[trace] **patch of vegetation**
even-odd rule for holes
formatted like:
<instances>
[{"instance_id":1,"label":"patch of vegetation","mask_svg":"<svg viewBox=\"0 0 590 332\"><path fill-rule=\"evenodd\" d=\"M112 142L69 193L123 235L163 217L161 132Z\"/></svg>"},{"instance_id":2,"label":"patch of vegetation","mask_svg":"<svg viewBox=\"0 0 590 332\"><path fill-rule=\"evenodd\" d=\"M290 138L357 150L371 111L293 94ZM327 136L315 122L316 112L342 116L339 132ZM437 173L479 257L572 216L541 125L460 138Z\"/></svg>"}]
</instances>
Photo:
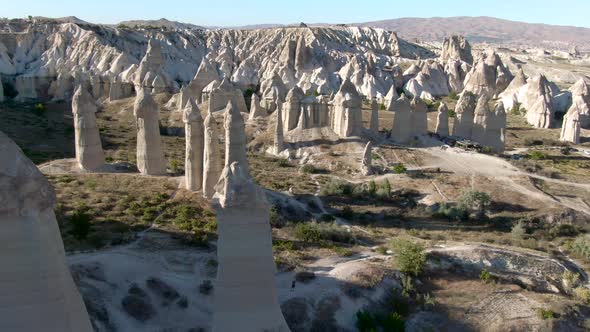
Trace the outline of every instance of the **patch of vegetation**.
<instances>
[{"instance_id":1,"label":"patch of vegetation","mask_svg":"<svg viewBox=\"0 0 590 332\"><path fill-rule=\"evenodd\" d=\"M476 213L477 218L483 218L488 210L491 203L491 199L490 195L484 192L479 191L475 190L467 190L462 192L459 198L459 205L468 209Z\"/></svg>"},{"instance_id":2,"label":"patch of vegetation","mask_svg":"<svg viewBox=\"0 0 590 332\"><path fill-rule=\"evenodd\" d=\"M573 253L582 258L587 262L590 262L590 235L579 235L571 245L571 249Z\"/></svg>"},{"instance_id":3,"label":"patch of vegetation","mask_svg":"<svg viewBox=\"0 0 590 332\"><path fill-rule=\"evenodd\" d=\"M480 276L479 277L482 282L488 284L486 283L491 283L495 282L495 277L487 270L485 269L480 272Z\"/></svg>"},{"instance_id":4,"label":"patch of vegetation","mask_svg":"<svg viewBox=\"0 0 590 332\"><path fill-rule=\"evenodd\" d=\"M448 117L450 118L454 118L456 117L456 113L455 110L451 109L449 109L448 112Z\"/></svg>"},{"instance_id":5,"label":"patch of vegetation","mask_svg":"<svg viewBox=\"0 0 590 332\"><path fill-rule=\"evenodd\" d=\"M204 280L199 286L199 292L204 295L208 295L212 292L214 287L212 282L210 281L212 280Z\"/></svg>"},{"instance_id":6,"label":"patch of vegetation","mask_svg":"<svg viewBox=\"0 0 590 332\"><path fill-rule=\"evenodd\" d=\"M88 212L88 208L84 207L80 207L69 217L69 222L72 227L71 232L74 237L79 240L83 240L86 239L91 229L91 217Z\"/></svg>"},{"instance_id":7,"label":"patch of vegetation","mask_svg":"<svg viewBox=\"0 0 590 332\"><path fill-rule=\"evenodd\" d=\"M451 204L443 202L440 205L436 214L434 214L440 217L446 218L450 221L465 221L469 219L469 211L463 206L452 206Z\"/></svg>"},{"instance_id":8,"label":"patch of vegetation","mask_svg":"<svg viewBox=\"0 0 590 332\"><path fill-rule=\"evenodd\" d=\"M371 181L367 183L357 184L351 183L343 180L331 179L328 183L323 186L320 194L324 196L347 197L361 199L370 199L375 198L384 199L389 199L391 195L391 185L388 180L378 183L374 181Z\"/></svg>"},{"instance_id":9,"label":"patch of vegetation","mask_svg":"<svg viewBox=\"0 0 590 332\"><path fill-rule=\"evenodd\" d=\"M423 269L427 258L424 248L421 244L416 243L403 239L392 241L392 246L396 255L396 262L400 271L410 275L419 276Z\"/></svg>"},{"instance_id":10,"label":"patch of vegetation","mask_svg":"<svg viewBox=\"0 0 590 332\"><path fill-rule=\"evenodd\" d=\"M317 168L314 165L310 164L306 164L301 167L301 172L305 174L320 174L325 172L324 170Z\"/></svg>"},{"instance_id":11,"label":"patch of vegetation","mask_svg":"<svg viewBox=\"0 0 590 332\"><path fill-rule=\"evenodd\" d=\"M587 288L583 286L578 286L580 287L576 287L573 291L574 298L575 298L579 301L583 302L585 304L590 305L590 289Z\"/></svg>"},{"instance_id":12,"label":"patch of vegetation","mask_svg":"<svg viewBox=\"0 0 590 332\"><path fill-rule=\"evenodd\" d=\"M397 332L401 332L405 331L405 322L402 316L396 312L392 313L388 315L375 315L369 312L365 311L359 311L356 315L357 319L356 326L359 332L373 332L380 331Z\"/></svg>"},{"instance_id":13,"label":"patch of vegetation","mask_svg":"<svg viewBox=\"0 0 590 332\"><path fill-rule=\"evenodd\" d=\"M513 226L511 232L511 236L515 239L519 239L517 240L523 239L526 235L526 229L524 223L521 221L520 221L515 225Z\"/></svg>"},{"instance_id":14,"label":"patch of vegetation","mask_svg":"<svg viewBox=\"0 0 590 332\"><path fill-rule=\"evenodd\" d=\"M392 171L396 174L405 174L407 171L407 169L404 164L400 163L397 163L392 169Z\"/></svg>"},{"instance_id":15,"label":"patch of vegetation","mask_svg":"<svg viewBox=\"0 0 590 332\"><path fill-rule=\"evenodd\" d=\"M335 223L323 223L312 222L308 223L302 223L296 224L293 231L295 237L299 240L310 243L321 243L322 241L326 241L342 243L353 243L354 241L353 235L345 229L339 226Z\"/></svg>"},{"instance_id":16,"label":"patch of vegetation","mask_svg":"<svg viewBox=\"0 0 590 332\"><path fill-rule=\"evenodd\" d=\"M543 160L548 158L548 155L545 153L541 151L536 150L531 152L527 155L528 160L529 159L534 160Z\"/></svg>"},{"instance_id":17,"label":"patch of vegetation","mask_svg":"<svg viewBox=\"0 0 590 332\"><path fill-rule=\"evenodd\" d=\"M41 116L45 114L45 112L47 109L44 103L38 103L34 105L32 110L35 115Z\"/></svg>"},{"instance_id":18,"label":"patch of vegetation","mask_svg":"<svg viewBox=\"0 0 590 332\"><path fill-rule=\"evenodd\" d=\"M452 100L457 101L459 100L459 97L456 91L451 91L451 92L448 96L448 98Z\"/></svg>"},{"instance_id":19,"label":"patch of vegetation","mask_svg":"<svg viewBox=\"0 0 590 332\"><path fill-rule=\"evenodd\" d=\"M557 316L556 315L552 310L548 309L539 308L537 312L539 317L543 320L548 320L553 319Z\"/></svg>"}]
</instances>

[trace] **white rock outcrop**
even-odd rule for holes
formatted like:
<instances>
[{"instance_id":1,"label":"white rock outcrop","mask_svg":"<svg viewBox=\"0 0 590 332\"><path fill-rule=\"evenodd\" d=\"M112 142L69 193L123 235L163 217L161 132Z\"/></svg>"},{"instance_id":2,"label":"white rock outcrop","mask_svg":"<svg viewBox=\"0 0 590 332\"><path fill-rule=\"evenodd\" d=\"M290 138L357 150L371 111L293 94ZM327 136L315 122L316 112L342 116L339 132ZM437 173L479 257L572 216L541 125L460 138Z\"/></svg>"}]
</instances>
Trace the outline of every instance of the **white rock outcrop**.
<instances>
[{"instance_id":1,"label":"white rock outcrop","mask_svg":"<svg viewBox=\"0 0 590 332\"><path fill-rule=\"evenodd\" d=\"M588 84L584 79L580 79L569 90L571 94L572 98L572 106L575 106L579 114L580 120L580 125L584 128L590 128L590 88Z\"/></svg>"},{"instance_id":2,"label":"white rock outcrop","mask_svg":"<svg viewBox=\"0 0 590 332\"><path fill-rule=\"evenodd\" d=\"M282 106L279 105L275 113L276 115L276 120L274 138L273 153L277 155L281 153L281 152L285 150L284 134L283 123L282 110Z\"/></svg>"},{"instance_id":3,"label":"white rock outcrop","mask_svg":"<svg viewBox=\"0 0 590 332\"><path fill-rule=\"evenodd\" d=\"M394 116L392 129L391 134L391 138L395 141L399 143L407 143L414 137L412 125L412 111L410 101L403 93L402 96L396 101L392 103L391 107L394 112Z\"/></svg>"},{"instance_id":4,"label":"white rock outcrop","mask_svg":"<svg viewBox=\"0 0 590 332\"><path fill-rule=\"evenodd\" d=\"M441 103L438 109L437 116L437 121L435 131L435 133L441 137L445 137L449 136L449 115L448 108L445 103Z\"/></svg>"},{"instance_id":5,"label":"white rock outcrop","mask_svg":"<svg viewBox=\"0 0 590 332\"><path fill-rule=\"evenodd\" d=\"M215 186L218 181L222 171L222 162L220 150L219 138L216 121L212 113L209 112L204 121L204 147L203 168L204 166L203 175L203 184L202 188L204 197L208 199L214 198L215 190Z\"/></svg>"},{"instance_id":6,"label":"white rock outcrop","mask_svg":"<svg viewBox=\"0 0 590 332\"><path fill-rule=\"evenodd\" d=\"M505 108L511 111L518 102L519 104L518 97L519 93L523 86L527 85L527 80L523 70L519 68L516 75L504 92L502 92L499 96L503 103Z\"/></svg>"},{"instance_id":7,"label":"white rock outcrop","mask_svg":"<svg viewBox=\"0 0 590 332\"><path fill-rule=\"evenodd\" d=\"M404 88L405 92L412 96L428 100L432 100L436 97L447 96L450 92L447 77L442 66L435 62L428 63L430 64L425 64L420 72L413 78L408 81Z\"/></svg>"},{"instance_id":8,"label":"white rock outcrop","mask_svg":"<svg viewBox=\"0 0 590 332\"><path fill-rule=\"evenodd\" d=\"M214 86L209 96L209 108L212 113L219 111L224 110L227 104L230 100L234 103L238 110L243 113L248 113L248 111L243 94L241 90L234 87L234 86L229 80L224 78L218 85Z\"/></svg>"},{"instance_id":9,"label":"white rock outcrop","mask_svg":"<svg viewBox=\"0 0 590 332\"><path fill-rule=\"evenodd\" d=\"M453 35L449 38L445 38L443 42L441 57L441 60L444 64L450 60L456 60L465 62L469 64L473 64L473 59L472 50L470 45L468 41L462 36Z\"/></svg>"},{"instance_id":10,"label":"white rock outcrop","mask_svg":"<svg viewBox=\"0 0 590 332\"><path fill-rule=\"evenodd\" d=\"M287 132L296 128L299 120L301 109L301 101L305 96L302 90L298 87L294 87L287 94L285 103L283 105L283 124Z\"/></svg>"},{"instance_id":11,"label":"white rock outcrop","mask_svg":"<svg viewBox=\"0 0 590 332\"><path fill-rule=\"evenodd\" d=\"M0 263L3 267L1 281L2 296L0 296L0 331L93 332L85 305L72 278L67 264L62 240L54 212L57 200L53 189L44 176L11 139L0 131L0 203L0 224L2 228L0 232L0 242L2 246L0 253Z\"/></svg>"},{"instance_id":12,"label":"white rock outcrop","mask_svg":"<svg viewBox=\"0 0 590 332\"><path fill-rule=\"evenodd\" d=\"M482 54L476 62L471 70L466 76L464 83L464 91L472 92L477 95L482 95L484 94L491 98L496 96L505 90L512 79L512 75L509 70L505 67L500 58L494 51L486 54Z\"/></svg>"},{"instance_id":13,"label":"white rock outcrop","mask_svg":"<svg viewBox=\"0 0 590 332\"><path fill-rule=\"evenodd\" d=\"M225 168L235 162L238 162L245 170L249 172L248 165L248 161L246 151L247 139L245 131L245 126L243 118L240 112L234 102L230 100L226 107L224 115L225 141Z\"/></svg>"},{"instance_id":14,"label":"white rock outcrop","mask_svg":"<svg viewBox=\"0 0 590 332\"><path fill-rule=\"evenodd\" d=\"M147 87L139 90L134 105L134 115L136 119L137 131L137 166L141 174L148 175L166 175L166 163L163 152L159 126L159 109Z\"/></svg>"},{"instance_id":15,"label":"white rock outcrop","mask_svg":"<svg viewBox=\"0 0 590 332\"><path fill-rule=\"evenodd\" d=\"M428 120L427 116L428 110L428 106L419 98L414 97L411 102L411 110L412 108L411 117L411 126L414 136L428 135Z\"/></svg>"},{"instance_id":16,"label":"white rock outcrop","mask_svg":"<svg viewBox=\"0 0 590 332\"><path fill-rule=\"evenodd\" d=\"M493 152L500 153L504 152L505 148L506 135L507 119L507 114L503 104L500 100L495 106L494 111L492 115L488 121L486 129L486 133L484 145L491 148Z\"/></svg>"},{"instance_id":17,"label":"white rock outcrop","mask_svg":"<svg viewBox=\"0 0 590 332\"><path fill-rule=\"evenodd\" d=\"M200 111L193 98L189 98L183 110L183 121L185 125L185 186L187 190L194 191L202 190L204 169L203 165L204 147L204 129L203 120Z\"/></svg>"},{"instance_id":18,"label":"white rock outcrop","mask_svg":"<svg viewBox=\"0 0 590 332\"><path fill-rule=\"evenodd\" d=\"M345 80L342 84L332 103L333 107L333 112L331 120L332 128L336 134L342 138L357 136L361 134L363 129L361 108L362 106L362 101L360 96L354 85L349 80Z\"/></svg>"},{"instance_id":19,"label":"white rock outcrop","mask_svg":"<svg viewBox=\"0 0 590 332\"><path fill-rule=\"evenodd\" d=\"M257 118L267 117L267 113L266 110L261 107L260 103L260 99L257 94L253 94L251 98L251 104L249 116L249 120L253 120Z\"/></svg>"},{"instance_id":20,"label":"white rock outcrop","mask_svg":"<svg viewBox=\"0 0 590 332\"><path fill-rule=\"evenodd\" d=\"M578 109L573 106L563 118L563 123L560 136L560 140L565 142L569 142L575 144L580 144L580 131L581 133L580 115Z\"/></svg>"},{"instance_id":21,"label":"white rock outcrop","mask_svg":"<svg viewBox=\"0 0 590 332\"><path fill-rule=\"evenodd\" d=\"M212 332L238 331L249 332L270 331L285 332L290 331L282 314L276 288L276 270L272 247L271 228L269 220L270 208L263 190L254 183L248 171L248 167L238 162L233 162L224 168L213 199L213 205L217 213L218 236L217 247L217 258L218 264L213 303L213 317Z\"/></svg>"},{"instance_id":22,"label":"white rock outcrop","mask_svg":"<svg viewBox=\"0 0 590 332\"><path fill-rule=\"evenodd\" d=\"M203 102L201 95L202 95L202 90L210 83L214 81L219 81L220 77L214 64L212 64L205 56L201 62L195 75L193 79L189 84L189 88L197 103Z\"/></svg>"},{"instance_id":23,"label":"white rock outcrop","mask_svg":"<svg viewBox=\"0 0 590 332\"><path fill-rule=\"evenodd\" d=\"M105 158L101 142L99 130L96 118L96 114L97 108L92 98L85 87L81 85L77 89L72 100L72 110L74 119L75 145L76 158L79 168L88 171L98 171L105 163Z\"/></svg>"},{"instance_id":24,"label":"white rock outcrop","mask_svg":"<svg viewBox=\"0 0 590 332\"><path fill-rule=\"evenodd\" d=\"M468 92L463 92L457 104L455 110L455 116L453 122L453 130L452 135L466 139L471 139L474 119L474 115L475 109L477 105L477 99L475 95Z\"/></svg>"},{"instance_id":25,"label":"white rock outcrop","mask_svg":"<svg viewBox=\"0 0 590 332\"><path fill-rule=\"evenodd\" d=\"M363 153L360 170L361 170L361 174L365 175L363 176L368 176L373 174L372 161L372 148L373 146L371 141L369 141L365 147Z\"/></svg>"}]
</instances>

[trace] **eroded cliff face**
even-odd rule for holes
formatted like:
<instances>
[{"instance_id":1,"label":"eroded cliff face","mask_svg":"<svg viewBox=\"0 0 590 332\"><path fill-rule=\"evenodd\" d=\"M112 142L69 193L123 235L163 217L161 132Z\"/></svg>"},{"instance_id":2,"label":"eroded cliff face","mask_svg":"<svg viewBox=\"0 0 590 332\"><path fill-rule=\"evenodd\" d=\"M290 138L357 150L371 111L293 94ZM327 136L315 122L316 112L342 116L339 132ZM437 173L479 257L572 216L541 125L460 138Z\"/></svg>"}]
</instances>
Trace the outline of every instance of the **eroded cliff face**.
<instances>
[{"instance_id":1,"label":"eroded cliff face","mask_svg":"<svg viewBox=\"0 0 590 332\"><path fill-rule=\"evenodd\" d=\"M385 95L393 83L391 69L398 57L415 58L434 55L417 46L400 40L395 33L379 29L352 27L285 28L250 30L180 30L142 29L44 21L11 20L0 23L0 74L12 78L20 98L55 98L56 91L60 91L59 97L69 96L64 92L73 82L88 81L98 86L95 90L97 98L107 97L112 83L132 83L139 70L146 70L140 64L148 49L148 40L153 39L160 43L162 62L161 69L170 80L166 85L174 92L179 88L174 82L187 83L192 80L200 64L205 57L213 63L221 77L230 78L233 83L242 88L254 86L278 73L288 89L298 85L306 91L317 91L329 93L337 90L343 78L336 74L354 59L354 64L350 66L350 75L360 78L359 89L365 85L361 90Z\"/></svg>"}]
</instances>

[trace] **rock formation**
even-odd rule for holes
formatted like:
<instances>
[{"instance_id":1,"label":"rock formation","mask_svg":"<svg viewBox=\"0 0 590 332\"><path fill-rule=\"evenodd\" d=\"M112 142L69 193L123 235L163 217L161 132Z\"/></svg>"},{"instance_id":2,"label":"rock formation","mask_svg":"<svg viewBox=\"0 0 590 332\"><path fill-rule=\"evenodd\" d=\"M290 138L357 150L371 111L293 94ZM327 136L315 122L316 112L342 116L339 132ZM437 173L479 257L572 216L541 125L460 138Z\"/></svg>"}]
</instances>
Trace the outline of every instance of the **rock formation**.
<instances>
[{"instance_id":1,"label":"rock formation","mask_svg":"<svg viewBox=\"0 0 590 332\"><path fill-rule=\"evenodd\" d=\"M209 107L211 112L215 112L220 111L225 109L225 107L230 99L234 103L238 111L242 113L248 113L248 110L245 101L244 97L240 89L235 88L229 80L224 78L221 83L220 83L213 88L209 96Z\"/></svg>"},{"instance_id":2,"label":"rock formation","mask_svg":"<svg viewBox=\"0 0 590 332\"><path fill-rule=\"evenodd\" d=\"M507 121L507 115L503 104L500 100L495 106L494 111L487 124L486 131L484 146L487 146L491 148L493 152L500 153L504 152L505 146L505 141Z\"/></svg>"},{"instance_id":3,"label":"rock formation","mask_svg":"<svg viewBox=\"0 0 590 332\"><path fill-rule=\"evenodd\" d=\"M245 131L245 126L243 118L234 102L231 99L226 106L224 118L225 138L225 168L234 162L238 162L245 170L249 172L248 165L248 161L246 151L247 139Z\"/></svg>"},{"instance_id":4,"label":"rock formation","mask_svg":"<svg viewBox=\"0 0 590 332\"><path fill-rule=\"evenodd\" d=\"M189 85L189 88L197 103L203 102L201 95L204 88L210 83L214 81L218 81L220 79L217 70L213 64L205 57L204 57L199 66L197 72L192 80Z\"/></svg>"},{"instance_id":5,"label":"rock formation","mask_svg":"<svg viewBox=\"0 0 590 332\"><path fill-rule=\"evenodd\" d=\"M503 102L505 109L512 110L514 106L518 103L518 95L523 86L527 85L527 80L522 68L519 68L516 75L503 93L499 96Z\"/></svg>"},{"instance_id":6,"label":"rock formation","mask_svg":"<svg viewBox=\"0 0 590 332\"><path fill-rule=\"evenodd\" d=\"M465 62L469 64L473 64L473 59L471 47L468 41L464 37L455 35L449 38L445 38L443 42L442 52L441 56L441 60L444 64L450 60L457 60Z\"/></svg>"},{"instance_id":7,"label":"rock formation","mask_svg":"<svg viewBox=\"0 0 590 332\"><path fill-rule=\"evenodd\" d=\"M46 179L10 138L0 132L0 210L0 239L2 246L0 253L0 262L4 267L2 273L2 295L0 299L0 331L89 332L93 331L84 303L72 278L67 264L62 240L54 212L56 197L52 187Z\"/></svg>"},{"instance_id":8,"label":"rock formation","mask_svg":"<svg viewBox=\"0 0 590 332\"><path fill-rule=\"evenodd\" d=\"M489 97L486 95L482 95L478 100L474 113L474 117L471 136L470 138L474 141L479 143L484 146L486 146L486 130L488 123L491 119L491 114L489 106Z\"/></svg>"},{"instance_id":9,"label":"rock formation","mask_svg":"<svg viewBox=\"0 0 590 332\"><path fill-rule=\"evenodd\" d=\"M213 114L209 112L204 123L204 138L203 177L203 196L209 199L211 199L215 193L215 186L218 181L222 171L222 163L218 138L217 125Z\"/></svg>"},{"instance_id":10,"label":"rock formation","mask_svg":"<svg viewBox=\"0 0 590 332\"><path fill-rule=\"evenodd\" d=\"M587 83L584 79L580 79L570 88L570 92L572 96L572 105L576 107L578 111L580 119L580 125L584 128L590 128L590 88Z\"/></svg>"},{"instance_id":11,"label":"rock formation","mask_svg":"<svg viewBox=\"0 0 590 332\"><path fill-rule=\"evenodd\" d=\"M560 140L565 142L569 142L575 144L580 144L580 130L581 132L580 115L578 109L573 105L565 116L564 116L562 128L560 136Z\"/></svg>"},{"instance_id":12,"label":"rock formation","mask_svg":"<svg viewBox=\"0 0 590 332\"><path fill-rule=\"evenodd\" d=\"M445 137L449 136L449 120L448 109L445 103L441 103L438 109L436 126L435 133L441 137Z\"/></svg>"},{"instance_id":13,"label":"rock formation","mask_svg":"<svg viewBox=\"0 0 590 332\"><path fill-rule=\"evenodd\" d=\"M338 92L335 96L333 102L333 112L331 124L333 129L336 134L343 138L355 136L360 136L363 127L362 122L362 114L361 112L362 100L355 87L349 80L345 80L342 84Z\"/></svg>"},{"instance_id":14,"label":"rock formation","mask_svg":"<svg viewBox=\"0 0 590 332\"><path fill-rule=\"evenodd\" d=\"M432 100L436 97L445 96L450 94L447 77L444 72L444 68L435 62L429 64L425 64L420 73L415 77L409 80L403 90L410 95L423 99Z\"/></svg>"},{"instance_id":15,"label":"rock formation","mask_svg":"<svg viewBox=\"0 0 590 332\"><path fill-rule=\"evenodd\" d=\"M204 145L204 128L202 116L195 102L192 98L189 98L183 110L183 121L185 124L185 141L186 146L185 159L185 181L186 189L192 191L202 190L204 169L203 167Z\"/></svg>"},{"instance_id":16,"label":"rock formation","mask_svg":"<svg viewBox=\"0 0 590 332\"><path fill-rule=\"evenodd\" d=\"M72 110L74 118L75 142L76 159L79 167L84 170L91 171L95 171L101 168L105 162L105 158L101 142L100 135L95 113L97 108L93 100L85 87L79 86L74 94L72 102Z\"/></svg>"},{"instance_id":17,"label":"rock formation","mask_svg":"<svg viewBox=\"0 0 590 332\"><path fill-rule=\"evenodd\" d=\"M279 105L276 112L276 121L274 139L273 152L278 155L279 154L285 149L284 136L283 127L282 106Z\"/></svg>"},{"instance_id":18,"label":"rock formation","mask_svg":"<svg viewBox=\"0 0 590 332\"><path fill-rule=\"evenodd\" d=\"M372 163L372 143L370 140L365 147L363 154L363 156L361 162L361 173L365 176L367 176L373 174Z\"/></svg>"},{"instance_id":19,"label":"rock formation","mask_svg":"<svg viewBox=\"0 0 590 332\"><path fill-rule=\"evenodd\" d=\"M379 133L379 107L375 98L373 98L371 104L371 111L370 126L370 130L375 133Z\"/></svg>"},{"instance_id":20,"label":"rock formation","mask_svg":"<svg viewBox=\"0 0 590 332\"><path fill-rule=\"evenodd\" d=\"M135 85L152 89L152 93L158 93L166 91L168 89L175 89L177 85L169 76L164 67L165 60L162 51L161 43L157 40L152 38L153 39L149 39L148 46L146 53L139 65L135 74Z\"/></svg>"},{"instance_id":21,"label":"rock formation","mask_svg":"<svg viewBox=\"0 0 590 332\"><path fill-rule=\"evenodd\" d=\"M447 74L448 78L449 87L450 91L454 91L456 93L460 93L464 88L464 83L467 73L471 71L471 67L468 63L457 60L449 60L445 65L445 73Z\"/></svg>"},{"instance_id":22,"label":"rock formation","mask_svg":"<svg viewBox=\"0 0 590 332\"><path fill-rule=\"evenodd\" d=\"M455 110L455 116L453 124L453 136L461 137L467 139L471 139L474 119L474 114L477 103L477 100L475 95L469 92L463 92L457 104Z\"/></svg>"},{"instance_id":23,"label":"rock formation","mask_svg":"<svg viewBox=\"0 0 590 332\"><path fill-rule=\"evenodd\" d=\"M261 82L260 89L263 102L263 106L268 113L273 113L276 109L277 105L285 100L287 92L287 88L279 75L275 72L271 77Z\"/></svg>"},{"instance_id":24,"label":"rock formation","mask_svg":"<svg viewBox=\"0 0 590 332\"><path fill-rule=\"evenodd\" d=\"M427 120L428 107L422 100L422 99L414 97L411 102L411 110L412 108L411 117L411 126L414 136L427 135L428 133L428 118Z\"/></svg>"},{"instance_id":25,"label":"rock formation","mask_svg":"<svg viewBox=\"0 0 590 332\"><path fill-rule=\"evenodd\" d=\"M238 331L250 332L269 331L290 331L281 312L277 296L275 275L276 271L272 248L271 229L269 219L270 208L263 190L255 184L249 174L247 166L236 161L226 166L216 188L217 192L213 199L213 205L217 213L218 236L217 249L218 264L213 303L213 321L212 328L213 332Z\"/></svg>"},{"instance_id":26,"label":"rock formation","mask_svg":"<svg viewBox=\"0 0 590 332\"><path fill-rule=\"evenodd\" d=\"M394 116L393 125L391 133L391 138L395 141L399 143L408 143L414 135L413 136L412 119L412 111L411 107L410 102L404 94L397 100L393 103L391 107L394 111Z\"/></svg>"},{"instance_id":27,"label":"rock formation","mask_svg":"<svg viewBox=\"0 0 590 332\"><path fill-rule=\"evenodd\" d=\"M251 104L249 116L249 120L254 120L255 118L266 117L267 115L266 110L263 109L260 104L260 99L257 94L253 94L251 98Z\"/></svg>"},{"instance_id":28,"label":"rock formation","mask_svg":"<svg viewBox=\"0 0 590 332\"><path fill-rule=\"evenodd\" d=\"M472 92L477 95L482 95L484 94L491 98L501 93L509 84L512 79L512 75L509 70L505 67L498 55L494 52L487 54L482 54L478 60L477 60L472 69L466 76L464 83L464 91Z\"/></svg>"},{"instance_id":29,"label":"rock formation","mask_svg":"<svg viewBox=\"0 0 590 332\"><path fill-rule=\"evenodd\" d=\"M301 109L301 101L304 97L304 93L300 88L296 86L289 91L286 97L286 100L284 104L284 109L283 120L285 129L288 131L295 129L297 126L300 115Z\"/></svg>"},{"instance_id":30,"label":"rock formation","mask_svg":"<svg viewBox=\"0 0 590 332\"><path fill-rule=\"evenodd\" d=\"M134 115L136 119L137 131L137 166L141 174L148 175L166 175L166 164L162 147L159 125L159 110L157 105L147 88L139 89L134 106Z\"/></svg>"},{"instance_id":31,"label":"rock formation","mask_svg":"<svg viewBox=\"0 0 590 332\"><path fill-rule=\"evenodd\" d=\"M399 97L395 85L392 85L390 89L384 99L384 103L388 111L393 111L389 108L391 108L391 104L395 102Z\"/></svg>"}]
</instances>

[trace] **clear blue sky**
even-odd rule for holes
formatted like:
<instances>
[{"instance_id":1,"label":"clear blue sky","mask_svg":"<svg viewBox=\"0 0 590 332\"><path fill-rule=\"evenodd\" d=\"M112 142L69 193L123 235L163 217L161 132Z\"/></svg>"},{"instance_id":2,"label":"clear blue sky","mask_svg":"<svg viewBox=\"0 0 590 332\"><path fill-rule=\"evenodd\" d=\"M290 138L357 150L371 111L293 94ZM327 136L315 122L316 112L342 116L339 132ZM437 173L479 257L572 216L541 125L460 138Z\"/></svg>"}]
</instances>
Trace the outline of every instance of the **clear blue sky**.
<instances>
[{"instance_id":1,"label":"clear blue sky","mask_svg":"<svg viewBox=\"0 0 590 332\"><path fill-rule=\"evenodd\" d=\"M512 20L528 22L590 27L590 0L491 0L486 1L476 0L344 0L301 0L295 1L273 0L147 0L0 0L0 17L24 17L28 15L53 17L76 16L84 20L96 23L117 23L124 20L137 19L154 19L165 18L199 25L216 26L233 26L250 24L277 23L285 24L302 22L315 23L351 23L405 17L490 16Z\"/></svg>"}]
</instances>

